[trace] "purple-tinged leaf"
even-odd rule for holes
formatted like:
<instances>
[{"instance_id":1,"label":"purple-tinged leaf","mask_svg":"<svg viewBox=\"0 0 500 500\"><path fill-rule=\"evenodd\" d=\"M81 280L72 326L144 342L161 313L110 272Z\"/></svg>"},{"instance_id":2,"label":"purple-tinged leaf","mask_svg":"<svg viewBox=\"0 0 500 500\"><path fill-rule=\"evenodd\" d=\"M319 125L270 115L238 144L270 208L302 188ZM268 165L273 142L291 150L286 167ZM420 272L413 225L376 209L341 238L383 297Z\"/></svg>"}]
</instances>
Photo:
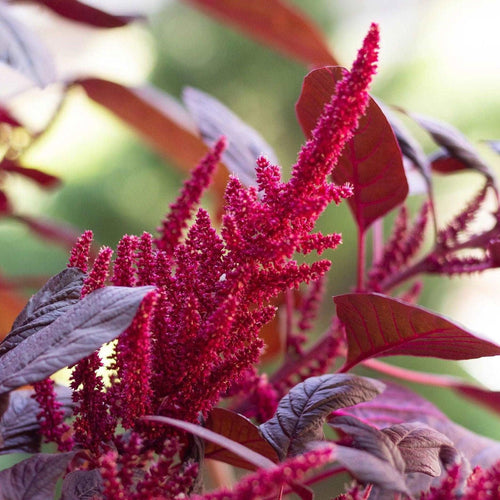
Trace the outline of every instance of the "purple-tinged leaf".
<instances>
[{"instance_id":1,"label":"purple-tinged leaf","mask_svg":"<svg viewBox=\"0 0 500 500\"><path fill-rule=\"evenodd\" d=\"M205 424L205 428L233 440L266 457L276 464L278 461L278 457L274 449L263 437L258 427L245 417L237 413L221 408L214 408L209 415ZM207 442L205 448L205 458L209 458L227 463L234 466L250 470L255 470L255 466L247 461L229 451L224 447L212 442Z\"/></svg>"},{"instance_id":2,"label":"purple-tinged leaf","mask_svg":"<svg viewBox=\"0 0 500 500\"><path fill-rule=\"evenodd\" d=\"M8 11L8 6L2 2L0 5L0 61L27 77L40 87L44 87L55 80L55 69L51 56L43 43L26 27L11 15Z\"/></svg>"},{"instance_id":3,"label":"purple-tinged leaf","mask_svg":"<svg viewBox=\"0 0 500 500\"><path fill-rule=\"evenodd\" d=\"M136 288L118 287L108 287L94 291L71 307L68 311L46 327L34 333L0 357L0 393L7 392L24 385L42 380L62 368L73 364L96 351L99 347L120 335L131 323L144 296L155 289L149 286Z\"/></svg>"},{"instance_id":4,"label":"purple-tinged leaf","mask_svg":"<svg viewBox=\"0 0 500 500\"><path fill-rule=\"evenodd\" d=\"M371 98L365 114L360 120L358 129L353 139L347 144L339 161L332 174L333 179L338 185L349 181L354 187L354 195L347 200L360 229L366 229L376 220L404 201L408 193L408 186L402 160L402 154L391 126L379 106ZM337 82L341 80L347 70L340 67L327 67L312 71L306 76L296 108L297 117L306 137L310 138L313 130L325 104L329 102L334 94Z\"/></svg>"},{"instance_id":5,"label":"purple-tinged leaf","mask_svg":"<svg viewBox=\"0 0 500 500\"><path fill-rule=\"evenodd\" d=\"M23 126L11 113L8 109L0 105L0 123L5 123L13 127L21 127Z\"/></svg>"},{"instance_id":6,"label":"purple-tinged leaf","mask_svg":"<svg viewBox=\"0 0 500 500\"><path fill-rule=\"evenodd\" d=\"M256 186L255 166L257 158L262 155L266 156L272 164L277 164L277 158L272 148L262 137L259 133L244 122L218 100L208 94L193 88L186 88L183 92L183 101L194 120L205 143L210 147L222 136L226 137L228 145L222 156L223 161L231 173L240 179L242 183L248 186Z\"/></svg>"},{"instance_id":7,"label":"purple-tinged leaf","mask_svg":"<svg viewBox=\"0 0 500 500\"><path fill-rule=\"evenodd\" d=\"M440 149L429 156L429 160L432 170L441 174L447 174L469 169L469 167L462 161L460 159L450 155L445 149Z\"/></svg>"},{"instance_id":8,"label":"purple-tinged leaf","mask_svg":"<svg viewBox=\"0 0 500 500\"><path fill-rule=\"evenodd\" d=\"M173 426L179 429L183 430L226 449L237 456L241 459L248 462L258 469L261 468L268 468L272 467L276 464L265 456L229 438L208 429L195 424L172 418L160 416L147 416L142 419L149 421L161 423Z\"/></svg>"},{"instance_id":9,"label":"purple-tinged leaf","mask_svg":"<svg viewBox=\"0 0 500 500\"><path fill-rule=\"evenodd\" d=\"M7 469L0 471L0 498L7 500L46 500L54 498L56 483L63 474L67 466L74 455L74 452L53 454L43 453L37 454Z\"/></svg>"},{"instance_id":10,"label":"purple-tinged leaf","mask_svg":"<svg viewBox=\"0 0 500 500\"><path fill-rule=\"evenodd\" d=\"M485 143L489 145L492 150L498 154L500 154L500 140L486 140Z\"/></svg>"},{"instance_id":11,"label":"purple-tinged leaf","mask_svg":"<svg viewBox=\"0 0 500 500\"><path fill-rule=\"evenodd\" d=\"M12 329L0 345L0 357L32 334L54 322L57 318L68 311L80 298L81 290L86 274L77 268L67 268L51 278L36 294L32 296L21 313L18 316L14 322Z\"/></svg>"},{"instance_id":12,"label":"purple-tinged leaf","mask_svg":"<svg viewBox=\"0 0 500 500\"><path fill-rule=\"evenodd\" d=\"M336 413L343 415L352 415L380 429L397 424L403 424L410 421L417 421L427 425L450 439L456 449L463 454L474 468L477 464L487 468L495 463L500 455L500 442L478 435L453 422L430 402L408 389L393 383L385 381L386 390L374 399L342 410ZM441 461L445 461L446 457L441 456Z\"/></svg>"},{"instance_id":13,"label":"purple-tinged leaf","mask_svg":"<svg viewBox=\"0 0 500 500\"><path fill-rule=\"evenodd\" d=\"M397 447L405 463L405 473L420 472L435 477L441 475L440 457L445 454L448 459L458 452L453 449L453 444L448 437L429 427L424 424L417 422L409 422L411 423L397 424L381 430ZM444 453L442 451L445 447Z\"/></svg>"},{"instance_id":14,"label":"purple-tinged leaf","mask_svg":"<svg viewBox=\"0 0 500 500\"><path fill-rule=\"evenodd\" d=\"M49 188L56 187L60 183L60 179L35 168L29 168L21 166L17 161L11 160L4 158L0 163L0 170L7 172L16 173L32 180L42 187Z\"/></svg>"},{"instance_id":15,"label":"purple-tinged leaf","mask_svg":"<svg viewBox=\"0 0 500 500\"><path fill-rule=\"evenodd\" d=\"M102 490L102 478L99 470L95 469L91 470L76 470L66 475L63 481L61 493L61 500L92 500L95 498L101 498Z\"/></svg>"},{"instance_id":16,"label":"purple-tinged leaf","mask_svg":"<svg viewBox=\"0 0 500 500\"><path fill-rule=\"evenodd\" d=\"M448 124L429 117L414 113L407 113L411 118L430 134L435 143L444 149L448 154L448 156L456 159L455 165L463 165L469 169L475 170L485 175L488 179L493 180L494 176L490 168L480 157L476 150L463 134L455 128ZM432 167L435 168L434 161L432 161ZM451 168L449 163L447 168Z\"/></svg>"},{"instance_id":17,"label":"purple-tinged leaf","mask_svg":"<svg viewBox=\"0 0 500 500\"><path fill-rule=\"evenodd\" d=\"M271 419L261 425L260 429L265 438L273 447L281 460L302 453L310 442L323 439L323 425L328 415L333 411L340 408L353 405L371 399L384 390L384 384L372 379L352 375L334 374L309 378L292 388L288 394L281 399L275 414Z\"/></svg>"},{"instance_id":18,"label":"purple-tinged leaf","mask_svg":"<svg viewBox=\"0 0 500 500\"><path fill-rule=\"evenodd\" d=\"M254 0L250 2L246 0L189 0L189 2L224 22L232 25L243 31L250 36L270 47L274 48L307 64L315 66L334 65L338 64L331 52L325 39L321 33L304 14L283 0Z\"/></svg>"},{"instance_id":19,"label":"purple-tinged leaf","mask_svg":"<svg viewBox=\"0 0 500 500\"><path fill-rule=\"evenodd\" d=\"M39 451L41 442L41 434L39 434L40 424L36 416L40 411L40 407L33 397L33 391L28 389L21 389L10 393L10 399L8 408L0 420L0 454L24 452L33 453ZM65 413L65 417L69 417L72 413L72 404L71 389L60 386L56 386L55 389L58 402L62 403L62 408Z\"/></svg>"},{"instance_id":20,"label":"purple-tinged leaf","mask_svg":"<svg viewBox=\"0 0 500 500\"><path fill-rule=\"evenodd\" d=\"M50 242L55 243L71 251L71 249L81 233L81 232L74 227L64 222L26 215L10 214L11 218L24 224L35 234L39 237L44 239Z\"/></svg>"},{"instance_id":21,"label":"purple-tinged leaf","mask_svg":"<svg viewBox=\"0 0 500 500\"><path fill-rule=\"evenodd\" d=\"M397 299L374 293L354 293L334 297L339 319L345 325L348 347L348 354L342 371L346 371L365 359L375 357L397 355L425 356L456 360L472 359L487 356L500 355L500 347L476 336L449 320L423 307L407 304Z\"/></svg>"},{"instance_id":22,"label":"purple-tinged leaf","mask_svg":"<svg viewBox=\"0 0 500 500\"><path fill-rule=\"evenodd\" d=\"M17 3L23 3L27 2L45 6L62 17L81 23L96 27L105 28L112 28L124 26L135 20L141 19L141 16L134 16L114 15L102 10L77 0L13 0Z\"/></svg>"}]
</instances>

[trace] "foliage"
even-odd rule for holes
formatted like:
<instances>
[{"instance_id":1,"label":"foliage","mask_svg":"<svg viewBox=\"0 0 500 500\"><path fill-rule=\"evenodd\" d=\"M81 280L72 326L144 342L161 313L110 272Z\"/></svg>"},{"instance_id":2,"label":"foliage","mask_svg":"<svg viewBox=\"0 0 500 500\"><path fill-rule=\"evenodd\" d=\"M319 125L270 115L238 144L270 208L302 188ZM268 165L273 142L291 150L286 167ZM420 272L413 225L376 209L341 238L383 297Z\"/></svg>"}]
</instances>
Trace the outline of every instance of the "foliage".
<instances>
[{"instance_id":1,"label":"foliage","mask_svg":"<svg viewBox=\"0 0 500 500\"><path fill-rule=\"evenodd\" d=\"M336 498L482 498L499 489L500 444L457 425L426 400L404 387L402 380L449 388L499 412L500 395L458 379L398 369L374 358L399 354L457 360L500 355L500 347L416 303L422 287L421 274L457 275L499 267L500 208L494 175L466 138L449 125L407 112L432 138L441 150L429 158L388 108L367 95L378 58L379 29L372 24L350 71L339 67L314 25L282 1L240 2L193 0L194 4L274 47L318 67L307 75L295 111L307 139L286 182L265 140L213 97L191 88L183 93L187 111L154 88L135 89L91 76L65 83L67 89L77 86L133 127L153 148L186 168L202 156L155 235L123 236L113 262L111 248L92 249L92 232L86 231L72 247L67 269L50 279L29 301L0 346L0 453L27 452L33 456L0 472L1 498L52 498L61 479L61 498L279 499L292 492L304 499L314 498L309 486L347 470L356 481ZM317 219L331 203L338 204L346 197L358 232L357 287L354 292L334 297L336 309L325 332L317 337L314 327L331 261L302 257L338 247L341 235L313 232ZM437 225L432 175L471 169L484 178L484 186L444 228ZM134 17L117 17L76 1L59 2L37 2L72 20L112 28L132 21ZM230 489L223 487L204 493L201 470L205 458L251 471ZM28 42L20 48L13 39L11 64L42 85L52 78ZM7 193L2 192L2 214L17 217L37 233L67 246L70 236L56 224L14 215ZM21 163L22 156L10 147L0 165L4 172L30 177L42 187L54 187L58 180ZM420 173L426 186L425 199L412 222L405 203L409 190L405 169L410 165ZM381 223L394 208L400 210L385 244L379 232L373 239L376 257L367 269L367 230ZM218 212L212 217L198 204L209 186L222 196ZM401 380L396 383L346 373L359 364ZM64 366L72 366L71 389L56 386L50 376ZM495 203L489 228L471 228L488 201ZM25 128L5 106L0 115L5 127ZM1 9L0 14L21 38L29 36ZM41 439L57 444L57 453L40 453ZM111 354L104 360L98 349L110 341ZM429 225L433 243L424 245ZM283 311L285 322L277 321L277 310ZM268 342L270 334L283 342ZM222 174L214 174L220 162Z\"/></svg>"}]
</instances>

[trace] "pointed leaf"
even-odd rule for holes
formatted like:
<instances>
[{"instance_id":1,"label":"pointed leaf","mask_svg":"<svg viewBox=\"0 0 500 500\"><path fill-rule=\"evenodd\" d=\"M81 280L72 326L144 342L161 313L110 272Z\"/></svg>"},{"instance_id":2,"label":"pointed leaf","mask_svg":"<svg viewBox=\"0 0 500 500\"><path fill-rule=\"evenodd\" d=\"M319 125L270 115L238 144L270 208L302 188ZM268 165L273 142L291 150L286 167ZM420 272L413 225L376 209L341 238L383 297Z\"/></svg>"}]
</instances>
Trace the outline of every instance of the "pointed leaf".
<instances>
[{"instance_id":1,"label":"pointed leaf","mask_svg":"<svg viewBox=\"0 0 500 500\"><path fill-rule=\"evenodd\" d=\"M221 408L214 408L209 415L205 424L205 428L215 432L220 435L227 437L268 458L273 462L278 463L278 457L274 449L263 437L258 427L245 417L237 413ZM234 466L251 470L255 470L255 466L247 461L232 453L224 447L209 441L205 448L205 457L224 462Z\"/></svg>"},{"instance_id":2,"label":"pointed leaf","mask_svg":"<svg viewBox=\"0 0 500 500\"><path fill-rule=\"evenodd\" d=\"M70 307L79 301L82 287L86 274L77 268L69 268L62 271L50 279L36 294L32 296L23 310L15 320L11 331L0 345L0 356L4 354L25 339L37 331L47 326L53 322L60 316L68 311Z\"/></svg>"},{"instance_id":3,"label":"pointed leaf","mask_svg":"<svg viewBox=\"0 0 500 500\"><path fill-rule=\"evenodd\" d=\"M270 459L233 440L208 429L195 424L167 417L157 416L145 416L144 420L167 424L195 435L224 448L236 455L241 459L247 461L257 468L269 468L275 465Z\"/></svg>"},{"instance_id":4,"label":"pointed leaf","mask_svg":"<svg viewBox=\"0 0 500 500\"><path fill-rule=\"evenodd\" d=\"M434 141L446 151L449 157L456 159L455 165L462 165L466 168L475 170L485 175L488 179L492 180L494 176L490 168L480 157L476 150L463 134L455 128L448 124L429 117L414 113L406 113L430 134ZM434 161L432 165L434 169Z\"/></svg>"},{"instance_id":5,"label":"pointed leaf","mask_svg":"<svg viewBox=\"0 0 500 500\"><path fill-rule=\"evenodd\" d=\"M396 299L374 293L353 293L334 297L339 319L345 325L348 347L348 354L342 371L346 371L365 359L382 356L401 355L425 356L456 360L471 359L487 356L500 355L500 347L469 332L447 319L425 308L408 304Z\"/></svg>"},{"instance_id":6,"label":"pointed leaf","mask_svg":"<svg viewBox=\"0 0 500 500\"><path fill-rule=\"evenodd\" d=\"M11 160L4 158L0 163L0 170L8 172L16 173L32 180L42 187L49 188L55 187L60 183L60 179L35 168L29 168L21 166L17 161Z\"/></svg>"},{"instance_id":7,"label":"pointed leaf","mask_svg":"<svg viewBox=\"0 0 500 500\"><path fill-rule=\"evenodd\" d=\"M417 421L427 425L450 439L456 449L462 453L470 462L473 467L477 465L488 467L494 464L500 455L500 442L478 435L453 422L431 403L412 391L399 385L386 381L386 390L374 399L342 410L341 415L352 415L380 429L396 424L403 424L409 421ZM441 461L445 461L446 457L441 456Z\"/></svg>"},{"instance_id":8,"label":"pointed leaf","mask_svg":"<svg viewBox=\"0 0 500 500\"><path fill-rule=\"evenodd\" d=\"M0 454L24 452L33 453L39 451L41 442L41 434L39 434L40 423L37 418L40 408L38 404L32 396L35 393L30 389L22 389L10 392L10 400L8 408L0 420ZM61 403L66 417L69 417L72 413L72 402L71 391L68 387L56 386L55 389L57 397L57 401Z\"/></svg>"},{"instance_id":9,"label":"pointed leaf","mask_svg":"<svg viewBox=\"0 0 500 500\"><path fill-rule=\"evenodd\" d=\"M240 179L242 183L248 186L256 186L255 170L257 158L262 155L266 156L272 164L277 164L277 159L273 150L258 132L245 123L224 105L212 96L194 88L186 88L183 92L183 101L196 123L202 138L207 146L211 146L222 136L226 137L228 145L222 157L225 164L231 173Z\"/></svg>"},{"instance_id":10,"label":"pointed leaf","mask_svg":"<svg viewBox=\"0 0 500 500\"><path fill-rule=\"evenodd\" d=\"M426 474L435 477L441 474L440 458L443 447L451 450L446 450L447 455L453 455L453 443L447 437L435 430L423 424L416 422L398 424L381 430L398 448L405 462L405 473L418 472Z\"/></svg>"},{"instance_id":11,"label":"pointed leaf","mask_svg":"<svg viewBox=\"0 0 500 500\"><path fill-rule=\"evenodd\" d=\"M259 41L307 64L315 66L336 65L337 63L328 46L326 40L304 13L293 7L283 0L254 0L250 2L245 0L189 0L191 3L224 22L232 25Z\"/></svg>"},{"instance_id":12,"label":"pointed leaf","mask_svg":"<svg viewBox=\"0 0 500 500\"><path fill-rule=\"evenodd\" d=\"M130 324L144 296L155 288L149 286L136 288L118 287L108 287L94 291L71 307L68 311L46 327L34 333L19 344L0 357L0 393L10 391L18 387L44 379L63 367L70 365L91 354L103 344L112 340L122 333Z\"/></svg>"},{"instance_id":13,"label":"pointed leaf","mask_svg":"<svg viewBox=\"0 0 500 500\"><path fill-rule=\"evenodd\" d=\"M333 411L337 409L371 399L384 390L383 384L375 380L351 375L333 374L309 378L292 388L288 394L282 398L274 416L259 427L264 436L277 452L280 460L303 453L309 442L321 440L323 436L323 425L328 415Z\"/></svg>"},{"instance_id":14,"label":"pointed leaf","mask_svg":"<svg viewBox=\"0 0 500 500\"><path fill-rule=\"evenodd\" d=\"M43 87L55 80L55 68L51 57L44 44L26 27L11 15L8 11L8 6L2 2L0 5L0 62L8 65L33 81L39 86Z\"/></svg>"},{"instance_id":15,"label":"pointed leaf","mask_svg":"<svg viewBox=\"0 0 500 500\"><path fill-rule=\"evenodd\" d=\"M30 2L43 5L61 16L74 21L92 26L103 28L112 28L124 26L133 21L142 18L139 16L125 16L114 15L77 0L14 0L17 1Z\"/></svg>"},{"instance_id":16,"label":"pointed leaf","mask_svg":"<svg viewBox=\"0 0 500 500\"><path fill-rule=\"evenodd\" d=\"M343 153L332 174L334 180L338 185L349 181L354 187L354 195L347 200L360 229L366 229L377 219L404 201L408 193L408 187L400 150L392 128L378 105L371 98L365 114L360 120L358 129L353 139L346 145ZM340 67L327 67L312 71L305 77L300 97L296 105L296 113L300 124L305 134L309 139L324 106L334 94L337 82L341 80L347 70Z\"/></svg>"},{"instance_id":17,"label":"pointed leaf","mask_svg":"<svg viewBox=\"0 0 500 500\"><path fill-rule=\"evenodd\" d=\"M89 98L104 106L138 132L156 151L185 169L190 170L208 151L208 147L203 143L196 130L193 122L184 110L167 95L151 87L137 88L129 88L114 82L95 78L88 78L75 82L83 87Z\"/></svg>"},{"instance_id":18,"label":"pointed leaf","mask_svg":"<svg viewBox=\"0 0 500 500\"><path fill-rule=\"evenodd\" d=\"M489 145L492 150L498 154L500 154L500 140L486 140L485 142Z\"/></svg>"},{"instance_id":19,"label":"pointed leaf","mask_svg":"<svg viewBox=\"0 0 500 500\"><path fill-rule=\"evenodd\" d=\"M100 498L102 493L102 478L98 469L94 469L92 470L78 470L71 472L65 476L62 486L61 496L61 500L92 500L96 498Z\"/></svg>"},{"instance_id":20,"label":"pointed leaf","mask_svg":"<svg viewBox=\"0 0 500 500\"><path fill-rule=\"evenodd\" d=\"M53 454L43 453L37 454L7 469L0 471L0 498L7 500L46 500L54 498L55 488L57 482L64 472L74 454L74 452Z\"/></svg>"}]
</instances>

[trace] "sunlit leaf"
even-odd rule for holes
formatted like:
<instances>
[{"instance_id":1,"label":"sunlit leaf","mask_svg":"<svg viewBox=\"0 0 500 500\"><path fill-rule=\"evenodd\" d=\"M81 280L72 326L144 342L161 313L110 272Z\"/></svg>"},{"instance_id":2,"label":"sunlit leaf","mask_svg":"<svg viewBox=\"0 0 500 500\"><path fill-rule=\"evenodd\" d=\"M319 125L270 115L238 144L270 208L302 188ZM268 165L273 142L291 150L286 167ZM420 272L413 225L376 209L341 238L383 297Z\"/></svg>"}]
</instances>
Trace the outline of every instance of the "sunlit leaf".
<instances>
[{"instance_id":1,"label":"sunlit leaf","mask_svg":"<svg viewBox=\"0 0 500 500\"><path fill-rule=\"evenodd\" d=\"M340 159L332 174L334 180L338 185L349 181L354 187L354 195L347 199L359 228L366 229L377 219L404 201L408 193L408 187L400 150L393 131L383 112L371 98L365 115L360 119L359 126L353 139L347 143ZM310 137L325 104L329 102L334 94L337 82L341 80L347 70L340 67L328 67L312 71L305 77L300 97L296 105L296 114L306 137Z\"/></svg>"},{"instance_id":2,"label":"sunlit leaf","mask_svg":"<svg viewBox=\"0 0 500 500\"><path fill-rule=\"evenodd\" d=\"M196 6L225 23L233 25L250 36L270 47L274 48L307 64L315 66L334 65L338 64L331 52L325 39L321 33L307 17L304 13L293 7L284 0L187 0L192 4Z\"/></svg>"},{"instance_id":3,"label":"sunlit leaf","mask_svg":"<svg viewBox=\"0 0 500 500\"><path fill-rule=\"evenodd\" d=\"M346 371L364 359L383 356L398 355L428 356L456 360L471 359L500 354L500 347L469 332L445 318L422 307L411 305L390 297L373 293L353 293L334 297L338 316L345 327L348 346L348 354L342 371Z\"/></svg>"},{"instance_id":4,"label":"sunlit leaf","mask_svg":"<svg viewBox=\"0 0 500 500\"><path fill-rule=\"evenodd\" d=\"M245 417L234 412L220 408L214 408L211 412L205 424L205 428L215 432L220 435L227 437L268 458L274 462L278 462L278 457L274 449L263 437L258 427ZM232 453L224 447L212 442L207 442L205 449L205 457L228 463L235 466L251 470L255 470L255 466L238 456Z\"/></svg>"}]
</instances>

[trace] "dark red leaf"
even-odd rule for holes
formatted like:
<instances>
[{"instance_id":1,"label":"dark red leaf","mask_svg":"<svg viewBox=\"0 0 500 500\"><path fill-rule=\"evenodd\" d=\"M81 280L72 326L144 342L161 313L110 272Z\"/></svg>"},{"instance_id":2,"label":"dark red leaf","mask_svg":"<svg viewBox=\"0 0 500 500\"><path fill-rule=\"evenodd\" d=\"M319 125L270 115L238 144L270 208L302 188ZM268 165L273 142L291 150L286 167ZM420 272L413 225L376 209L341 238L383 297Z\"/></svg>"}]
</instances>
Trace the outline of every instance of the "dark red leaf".
<instances>
[{"instance_id":1,"label":"dark red leaf","mask_svg":"<svg viewBox=\"0 0 500 500\"><path fill-rule=\"evenodd\" d=\"M255 171L257 158L262 155L266 156L273 165L278 163L276 155L271 147L258 132L244 122L224 105L212 96L193 88L185 88L183 94L183 101L196 123L205 144L210 147L222 136L226 137L228 145L222 156L223 161L231 173L240 179L242 183L248 186L256 186L256 176Z\"/></svg>"},{"instance_id":2,"label":"dark red leaf","mask_svg":"<svg viewBox=\"0 0 500 500\"><path fill-rule=\"evenodd\" d=\"M0 190L0 215L3 215L10 214L12 209L9 201L7 197L7 196L3 190Z\"/></svg>"},{"instance_id":3,"label":"dark red leaf","mask_svg":"<svg viewBox=\"0 0 500 500\"><path fill-rule=\"evenodd\" d=\"M469 168L464 162L457 158L449 155L445 150L440 149L440 150L430 156L429 159L431 166L432 170L441 174L446 174L469 169Z\"/></svg>"},{"instance_id":4,"label":"dark red leaf","mask_svg":"<svg viewBox=\"0 0 500 500\"><path fill-rule=\"evenodd\" d=\"M360 229L366 229L377 219L404 201L408 193L408 186L402 160L402 155L393 131L383 112L373 99L371 99L365 115L361 118L359 126L354 138L347 144L339 161L332 174L334 181L339 184L350 182L354 187L354 195L347 200ZM305 78L300 97L296 105L296 113L300 124L305 134L309 139L326 102L330 101L335 92L336 83L341 79L347 70L340 67L327 67L312 71Z\"/></svg>"},{"instance_id":5,"label":"dark red leaf","mask_svg":"<svg viewBox=\"0 0 500 500\"><path fill-rule=\"evenodd\" d=\"M0 356L4 354L37 331L49 325L53 322L60 316L68 311L75 303L79 301L84 279L87 275L77 268L67 268L53 277L34 295L30 299L22 311L17 317L12 326L12 330L5 338L0 345Z\"/></svg>"},{"instance_id":6,"label":"dark red leaf","mask_svg":"<svg viewBox=\"0 0 500 500\"><path fill-rule=\"evenodd\" d=\"M122 27L133 21L141 18L141 16L132 16L114 15L97 8L76 0L14 0L20 3L30 2L43 5L59 15L68 19L81 23L97 27L108 28Z\"/></svg>"},{"instance_id":7,"label":"dark red leaf","mask_svg":"<svg viewBox=\"0 0 500 500\"><path fill-rule=\"evenodd\" d=\"M317 66L332 65L338 64L331 52L324 37L303 12L293 7L283 0L189 0L190 3L200 8L209 14L222 21L236 27L252 37L268 46L272 47L309 65Z\"/></svg>"},{"instance_id":8,"label":"dark red leaf","mask_svg":"<svg viewBox=\"0 0 500 500\"><path fill-rule=\"evenodd\" d=\"M75 454L71 452L69 453L59 453L55 454L43 453L37 454L7 469L0 471L0 497L3 499L14 500L45 500L54 498L56 483L63 474L68 464Z\"/></svg>"},{"instance_id":9,"label":"dark red leaf","mask_svg":"<svg viewBox=\"0 0 500 500\"><path fill-rule=\"evenodd\" d=\"M24 224L38 236L49 241L60 245L67 249L71 249L77 240L81 233L81 231L63 222L25 215L12 214L10 217Z\"/></svg>"},{"instance_id":10,"label":"dark red leaf","mask_svg":"<svg viewBox=\"0 0 500 500\"><path fill-rule=\"evenodd\" d=\"M292 388L288 394L282 398L274 416L259 427L265 438L273 447L281 460L304 452L311 441L317 441L323 439L323 425L328 415L336 409L356 404L371 399L381 392L384 387L382 383L372 379L352 375L331 374L309 378Z\"/></svg>"},{"instance_id":11,"label":"dark red leaf","mask_svg":"<svg viewBox=\"0 0 500 500\"><path fill-rule=\"evenodd\" d=\"M41 186L49 188L57 186L60 182L59 178L50 174L48 174L35 168L29 168L21 166L18 162L4 158L0 163L0 170L3 170L7 172L13 172L19 174L23 176L31 179Z\"/></svg>"},{"instance_id":12,"label":"dark red leaf","mask_svg":"<svg viewBox=\"0 0 500 500\"><path fill-rule=\"evenodd\" d=\"M93 292L75 304L66 312L49 325L35 332L0 357L0 393L8 392L24 385L42 380L64 367L71 365L96 351L102 345L116 338L130 325L143 298L155 288L147 286L134 288L122 287L106 287Z\"/></svg>"},{"instance_id":13,"label":"dark red leaf","mask_svg":"<svg viewBox=\"0 0 500 500\"><path fill-rule=\"evenodd\" d=\"M273 462L278 463L278 457L274 449L263 437L258 427L245 417L237 413L221 408L214 408L207 419L204 427L220 435L227 437L268 458ZM205 457L224 462L234 466L251 470L256 470L256 467L252 464L231 452L224 447L209 441L205 447Z\"/></svg>"},{"instance_id":14,"label":"dark red leaf","mask_svg":"<svg viewBox=\"0 0 500 500\"><path fill-rule=\"evenodd\" d=\"M208 147L204 144L197 132L194 124L185 111L167 95L151 88L129 88L114 82L95 78L88 78L75 82L81 85L90 98L108 109L138 132L144 140L148 142L158 152L168 159L172 160L186 170L191 170L208 151Z\"/></svg>"},{"instance_id":15,"label":"dark red leaf","mask_svg":"<svg viewBox=\"0 0 500 500\"><path fill-rule=\"evenodd\" d=\"M0 107L0 123L5 123L14 127L22 127L22 125L5 107L1 106Z\"/></svg>"},{"instance_id":16,"label":"dark red leaf","mask_svg":"<svg viewBox=\"0 0 500 500\"><path fill-rule=\"evenodd\" d=\"M487 356L500 355L500 347L471 333L441 316L422 307L407 304L399 300L375 293L354 293L334 297L339 319L345 325L348 347L348 354L342 371L346 371L365 359L373 357L400 355L425 356L456 360L471 359Z\"/></svg>"},{"instance_id":17,"label":"dark red leaf","mask_svg":"<svg viewBox=\"0 0 500 500\"><path fill-rule=\"evenodd\" d=\"M159 416L145 416L144 420L167 424L190 433L212 443L225 448L245 461L247 461L257 468L269 468L275 465L270 459L247 447L229 438L201 426L191 423L167 417Z\"/></svg>"}]
</instances>

